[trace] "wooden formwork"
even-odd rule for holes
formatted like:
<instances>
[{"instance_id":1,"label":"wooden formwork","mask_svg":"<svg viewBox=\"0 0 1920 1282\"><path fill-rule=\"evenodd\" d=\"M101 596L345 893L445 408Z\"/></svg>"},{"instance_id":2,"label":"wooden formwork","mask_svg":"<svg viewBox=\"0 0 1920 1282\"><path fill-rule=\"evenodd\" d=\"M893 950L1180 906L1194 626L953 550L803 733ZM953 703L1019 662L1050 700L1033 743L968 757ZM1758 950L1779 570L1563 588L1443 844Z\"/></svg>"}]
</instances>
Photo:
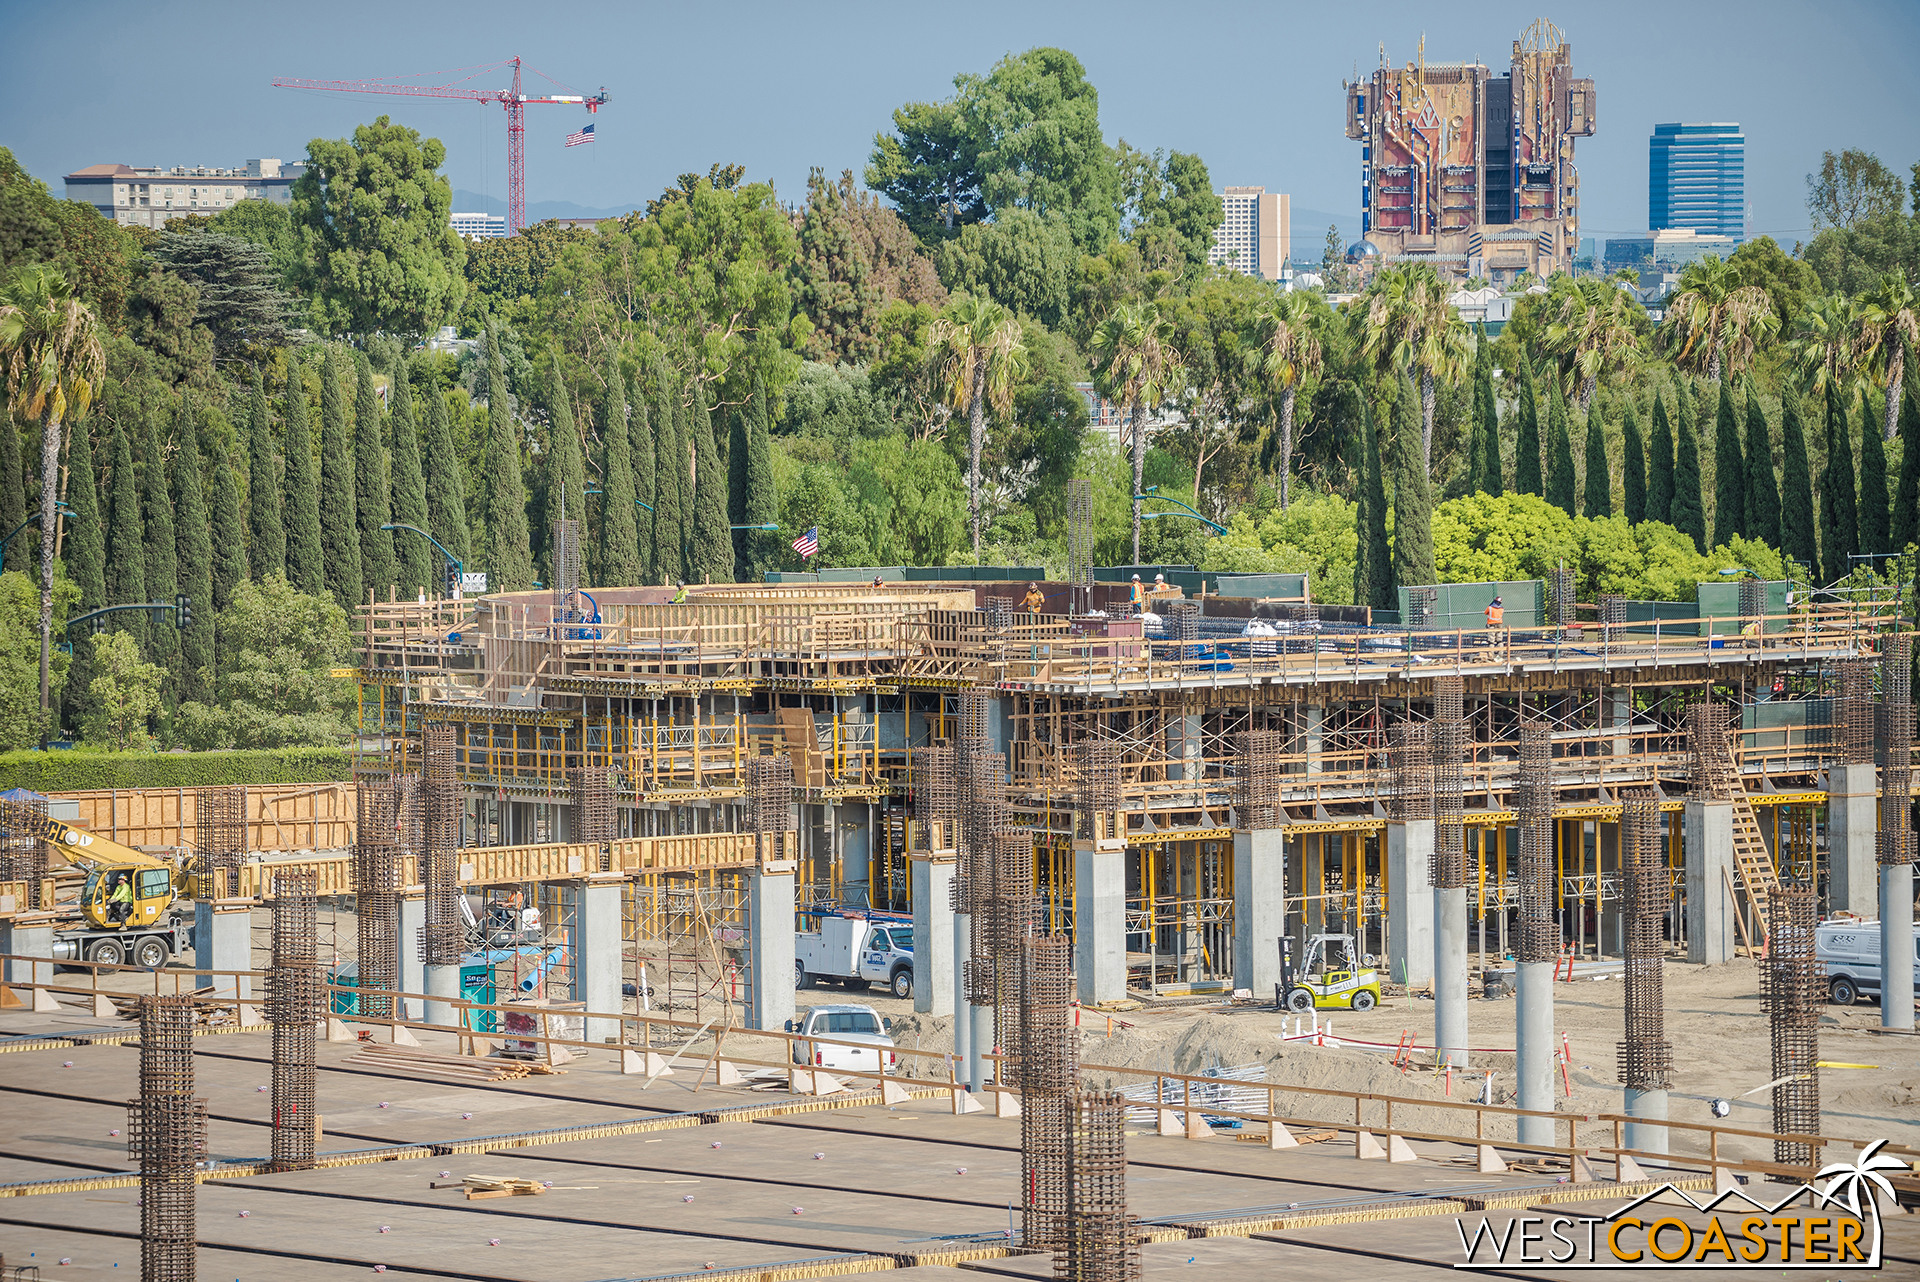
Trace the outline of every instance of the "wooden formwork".
<instances>
[{"instance_id":1,"label":"wooden formwork","mask_svg":"<svg viewBox=\"0 0 1920 1282\"><path fill-rule=\"evenodd\" d=\"M247 850L304 850L345 849L354 842L355 785L349 782L249 785L246 790ZM131 847L193 845L197 827L196 790L189 788L76 791L51 794L52 799L77 803L79 825Z\"/></svg>"}]
</instances>

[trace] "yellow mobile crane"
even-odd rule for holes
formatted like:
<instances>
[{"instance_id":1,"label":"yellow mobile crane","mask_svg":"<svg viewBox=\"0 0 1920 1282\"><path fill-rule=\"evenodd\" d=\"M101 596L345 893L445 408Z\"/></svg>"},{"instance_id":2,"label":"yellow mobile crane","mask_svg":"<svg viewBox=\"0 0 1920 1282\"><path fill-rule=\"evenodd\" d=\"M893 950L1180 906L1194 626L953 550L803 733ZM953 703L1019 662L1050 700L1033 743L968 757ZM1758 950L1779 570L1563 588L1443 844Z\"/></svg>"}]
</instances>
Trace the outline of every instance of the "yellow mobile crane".
<instances>
[{"instance_id":1,"label":"yellow mobile crane","mask_svg":"<svg viewBox=\"0 0 1920 1282\"><path fill-rule=\"evenodd\" d=\"M204 894L206 879L193 858L168 859L142 852L60 819L37 818L38 836L48 845L51 865L56 861L87 868L79 905L84 926L55 930L53 954L56 960L90 960L107 964L132 963L155 969L192 946L192 926L175 911L178 899Z\"/></svg>"}]
</instances>

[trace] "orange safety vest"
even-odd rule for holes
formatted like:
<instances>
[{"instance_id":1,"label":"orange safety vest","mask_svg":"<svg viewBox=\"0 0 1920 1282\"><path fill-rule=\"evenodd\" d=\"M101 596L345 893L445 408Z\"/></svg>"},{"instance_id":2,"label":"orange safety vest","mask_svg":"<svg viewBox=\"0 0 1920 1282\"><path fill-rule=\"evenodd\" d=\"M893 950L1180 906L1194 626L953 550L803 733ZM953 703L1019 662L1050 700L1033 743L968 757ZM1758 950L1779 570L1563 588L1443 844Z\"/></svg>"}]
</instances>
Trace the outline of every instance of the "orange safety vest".
<instances>
[{"instance_id":1,"label":"orange safety vest","mask_svg":"<svg viewBox=\"0 0 1920 1282\"><path fill-rule=\"evenodd\" d=\"M1489 605L1485 611L1486 626L1490 629L1502 627L1504 622L1504 608L1496 605Z\"/></svg>"}]
</instances>

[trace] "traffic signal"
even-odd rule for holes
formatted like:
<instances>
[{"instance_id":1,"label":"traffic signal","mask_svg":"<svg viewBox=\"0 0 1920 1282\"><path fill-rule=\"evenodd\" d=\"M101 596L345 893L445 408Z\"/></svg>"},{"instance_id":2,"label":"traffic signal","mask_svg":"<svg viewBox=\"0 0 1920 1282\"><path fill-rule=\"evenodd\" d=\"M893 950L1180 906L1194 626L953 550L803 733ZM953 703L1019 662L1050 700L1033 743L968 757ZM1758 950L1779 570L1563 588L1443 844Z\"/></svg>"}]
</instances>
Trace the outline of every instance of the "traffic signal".
<instances>
[{"instance_id":1,"label":"traffic signal","mask_svg":"<svg viewBox=\"0 0 1920 1282\"><path fill-rule=\"evenodd\" d=\"M175 597L175 622L178 629L184 631L192 625L192 598L184 593Z\"/></svg>"},{"instance_id":2,"label":"traffic signal","mask_svg":"<svg viewBox=\"0 0 1920 1282\"><path fill-rule=\"evenodd\" d=\"M452 562L448 562L445 569L446 579L446 588L445 595L450 599L457 595L461 586L461 569Z\"/></svg>"}]
</instances>

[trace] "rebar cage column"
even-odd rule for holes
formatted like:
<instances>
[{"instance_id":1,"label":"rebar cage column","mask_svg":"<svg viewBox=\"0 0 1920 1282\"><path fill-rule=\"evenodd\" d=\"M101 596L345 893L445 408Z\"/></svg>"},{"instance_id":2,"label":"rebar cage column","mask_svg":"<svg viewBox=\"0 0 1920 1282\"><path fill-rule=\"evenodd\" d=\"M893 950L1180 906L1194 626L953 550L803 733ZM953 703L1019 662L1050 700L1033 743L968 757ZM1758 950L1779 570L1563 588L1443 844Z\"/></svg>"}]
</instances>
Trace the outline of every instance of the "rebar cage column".
<instances>
[{"instance_id":1,"label":"rebar cage column","mask_svg":"<svg viewBox=\"0 0 1920 1282\"><path fill-rule=\"evenodd\" d=\"M316 1023L321 1013L321 981L318 956L316 874L310 871L275 873L271 909L272 965L267 977L267 1014L272 1026L272 1164L275 1171L309 1169L314 1165L316 1092Z\"/></svg>"},{"instance_id":2,"label":"rebar cage column","mask_svg":"<svg viewBox=\"0 0 1920 1282\"><path fill-rule=\"evenodd\" d=\"M1125 1140L1126 1099L1116 1091L1078 1091L1073 1098L1070 1122L1065 1227L1054 1253L1054 1277L1065 1282L1137 1282L1141 1274L1138 1229L1127 1211Z\"/></svg>"},{"instance_id":3,"label":"rebar cage column","mask_svg":"<svg viewBox=\"0 0 1920 1282\"><path fill-rule=\"evenodd\" d=\"M1624 1038L1617 1046L1619 1080L1625 1088L1625 1110L1629 1116L1665 1120L1671 1072L1671 1048L1664 1034L1664 943L1661 930L1669 907L1671 882L1666 851L1662 843L1658 798L1649 790L1636 790L1622 797L1620 848L1624 887ZM1625 1137L1627 1148L1665 1152L1669 1146L1665 1127L1629 1123Z\"/></svg>"},{"instance_id":4,"label":"rebar cage column","mask_svg":"<svg viewBox=\"0 0 1920 1282\"><path fill-rule=\"evenodd\" d=\"M140 1095L128 1102L127 1144L129 1156L140 1168L141 1282L192 1282L195 1276L196 1209L196 1170L206 1151L207 1110L205 1100L194 1095L193 1034L195 1007L192 995L152 995L140 997Z\"/></svg>"},{"instance_id":5,"label":"rebar cage column","mask_svg":"<svg viewBox=\"0 0 1920 1282\"><path fill-rule=\"evenodd\" d=\"M196 842L203 864L208 871L225 875L216 892L220 896L237 895L239 876L247 845L247 820L246 787L237 785L195 789Z\"/></svg>"},{"instance_id":6,"label":"rebar cage column","mask_svg":"<svg viewBox=\"0 0 1920 1282\"><path fill-rule=\"evenodd\" d=\"M1553 970L1559 954L1560 934L1555 911L1555 872L1551 733L1547 722L1529 718L1519 724L1520 777L1516 798L1520 858L1515 878L1519 908L1516 955L1517 1000L1516 1055L1518 1105L1523 1109L1549 1113L1554 1109ZM1519 1117L1517 1138L1527 1144L1553 1144L1556 1129L1552 1117Z\"/></svg>"},{"instance_id":7,"label":"rebar cage column","mask_svg":"<svg viewBox=\"0 0 1920 1282\"><path fill-rule=\"evenodd\" d=\"M1057 935L1028 939L1024 945L1018 1075L1021 1094L1023 1245L1029 1250L1052 1249L1060 1245L1065 1219L1070 1117L1078 1066L1077 1033L1073 1026L1071 940Z\"/></svg>"},{"instance_id":8,"label":"rebar cage column","mask_svg":"<svg viewBox=\"0 0 1920 1282\"><path fill-rule=\"evenodd\" d=\"M355 1010L359 1015L372 1019L389 1019L394 1013L392 994L398 989L398 960L400 863L397 843L397 791L390 782L362 780L356 790L356 841L353 852L357 945Z\"/></svg>"},{"instance_id":9,"label":"rebar cage column","mask_svg":"<svg viewBox=\"0 0 1920 1282\"><path fill-rule=\"evenodd\" d=\"M1816 897L1812 887L1780 887L1771 891L1769 909L1771 928L1768 953L1762 968L1762 1001L1769 1018L1772 1070L1773 1131L1780 1134L1816 1135L1820 1125L1820 1102L1817 1070L1819 1013L1826 996L1822 966L1815 956ZM1774 1160L1782 1165L1813 1166L1820 1157L1813 1144L1775 1139Z\"/></svg>"},{"instance_id":10,"label":"rebar cage column","mask_svg":"<svg viewBox=\"0 0 1920 1282\"><path fill-rule=\"evenodd\" d=\"M423 819L424 836L421 860L426 900L421 936L423 960L426 966L458 966L464 949L465 929L459 910L458 857L460 834L460 804L455 771L454 728L446 722L427 723L422 733Z\"/></svg>"}]
</instances>

